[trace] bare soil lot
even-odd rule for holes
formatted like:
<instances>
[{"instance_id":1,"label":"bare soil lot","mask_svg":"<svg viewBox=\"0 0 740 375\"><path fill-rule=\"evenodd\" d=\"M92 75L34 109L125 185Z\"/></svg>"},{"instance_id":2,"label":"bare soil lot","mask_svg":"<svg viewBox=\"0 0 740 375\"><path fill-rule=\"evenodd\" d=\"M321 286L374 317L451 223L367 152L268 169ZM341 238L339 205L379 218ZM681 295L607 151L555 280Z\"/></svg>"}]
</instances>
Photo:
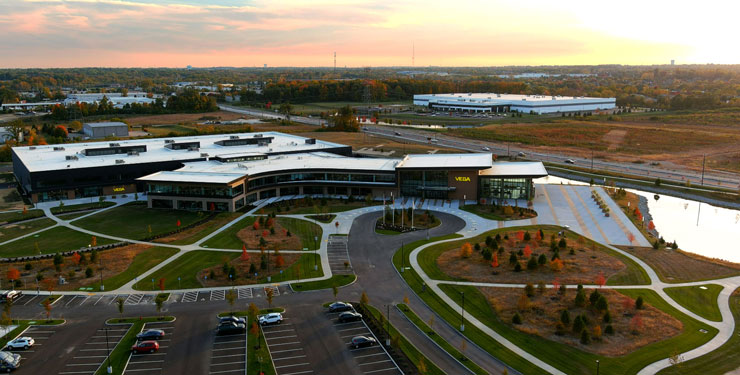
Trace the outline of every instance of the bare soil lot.
<instances>
[{"instance_id":1,"label":"bare soil lot","mask_svg":"<svg viewBox=\"0 0 740 375\"><path fill-rule=\"evenodd\" d=\"M249 118L248 116L236 113L223 111L216 111L218 112L198 113L181 113L173 114L153 115L137 116L129 117L125 119L130 126L134 127L151 125L170 124L191 124L206 121L200 119L212 117L222 120L233 120L241 118Z\"/></svg>"},{"instance_id":2,"label":"bare soil lot","mask_svg":"<svg viewBox=\"0 0 740 375\"><path fill-rule=\"evenodd\" d=\"M657 272L661 279L667 282L681 282L696 281L740 275L740 264L724 261L717 259L711 259L695 254L684 252L680 250L670 250L664 249L656 250L652 248L638 247L620 247L621 249L631 253L643 260Z\"/></svg>"}]
</instances>

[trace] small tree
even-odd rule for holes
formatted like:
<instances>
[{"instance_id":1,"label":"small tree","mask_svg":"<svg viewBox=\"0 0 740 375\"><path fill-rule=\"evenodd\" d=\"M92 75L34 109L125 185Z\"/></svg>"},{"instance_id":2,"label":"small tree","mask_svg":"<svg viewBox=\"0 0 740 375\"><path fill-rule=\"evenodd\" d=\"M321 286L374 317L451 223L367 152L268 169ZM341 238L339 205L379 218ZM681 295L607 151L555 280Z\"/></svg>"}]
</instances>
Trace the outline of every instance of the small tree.
<instances>
[{"instance_id":1,"label":"small tree","mask_svg":"<svg viewBox=\"0 0 740 375\"><path fill-rule=\"evenodd\" d=\"M226 292L225 297L225 298L229 304L232 313L233 315L234 305L235 303L237 298L237 294L234 289L231 289Z\"/></svg>"},{"instance_id":2,"label":"small tree","mask_svg":"<svg viewBox=\"0 0 740 375\"><path fill-rule=\"evenodd\" d=\"M255 320L257 317L259 313L259 308L254 303L250 303L248 307L248 316L251 320Z\"/></svg>"},{"instance_id":3,"label":"small tree","mask_svg":"<svg viewBox=\"0 0 740 375\"><path fill-rule=\"evenodd\" d=\"M570 317L569 313L567 309L564 309L561 313L560 320L563 325L567 327L568 326L570 325Z\"/></svg>"},{"instance_id":4,"label":"small tree","mask_svg":"<svg viewBox=\"0 0 740 375\"><path fill-rule=\"evenodd\" d=\"M512 323L517 325L522 324L522 319L518 312L517 313L516 312L512 318Z\"/></svg>"},{"instance_id":5,"label":"small tree","mask_svg":"<svg viewBox=\"0 0 740 375\"><path fill-rule=\"evenodd\" d=\"M523 293L520 297L517 303L517 308L518 310L523 312L529 309L530 304L529 299L529 298L526 293Z\"/></svg>"},{"instance_id":6,"label":"small tree","mask_svg":"<svg viewBox=\"0 0 740 375\"><path fill-rule=\"evenodd\" d=\"M410 302L408 296L406 295L404 295L403 301L406 306L408 306Z\"/></svg>"},{"instance_id":7,"label":"small tree","mask_svg":"<svg viewBox=\"0 0 740 375\"><path fill-rule=\"evenodd\" d=\"M599 312L608 312L608 302L604 296L602 294L597 300L595 307Z\"/></svg>"},{"instance_id":8,"label":"small tree","mask_svg":"<svg viewBox=\"0 0 740 375\"><path fill-rule=\"evenodd\" d=\"M578 317L577 315L573 322L573 332L577 334L578 334L584 330L585 326L585 324L581 316L579 315Z\"/></svg>"},{"instance_id":9,"label":"small tree","mask_svg":"<svg viewBox=\"0 0 740 375\"><path fill-rule=\"evenodd\" d=\"M512 265L516 265L518 262L518 258L515 252L511 252L509 260L509 263Z\"/></svg>"},{"instance_id":10,"label":"small tree","mask_svg":"<svg viewBox=\"0 0 740 375\"><path fill-rule=\"evenodd\" d=\"M360 302L362 305L366 305L369 303L369 299L365 291L363 291L361 295Z\"/></svg>"},{"instance_id":11,"label":"small tree","mask_svg":"<svg viewBox=\"0 0 740 375\"><path fill-rule=\"evenodd\" d=\"M426 375L428 370L424 360L424 356L420 356L419 361L417 368L419 374Z\"/></svg>"},{"instance_id":12,"label":"small tree","mask_svg":"<svg viewBox=\"0 0 740 375\"><path fill-rule=\"evenodd\" d=\"M577 307L584 307L586 304L586 298L585 293L583 290L579 290L575 298L574 302Z\"/></svg>"},{"instance_id":13,"label":"small tree","mask_svg":"<svg viewBox=\"0 0 740 375\"><path fill-rule=\"evenodd\" d=\"M161 313L163 306L164 303L166 299L163 294L159 294L155 299L155 305L157 314L161 314Z\"/></svg>"},{"instance_id":14,"label":"small tree","mask_svg":"<svg viewBox=\"0 0 740 375\"><path fill-rule=\"evenodd\" d=\"M72 256L73 260L76 265L79 265L81 260L81 257L79 253L78 252L74 252Z\"/></svg>"},{"instance_id":15,"label":"small tree","mask_svg":"<svg viewBox=\"0 0 740 375\"><path fill-rule=\"evenodd\" d=\"M124 309L124 304L125 300L123 298L119 297L116 300L116 302L117 308L122 319L123 315Z\"/></svg>"},{"instance_id":16,"label":"small tree","mask_svg":"<svg viewBox=\"0 0 740 375\"><path fill-rule=\"evenodd\" d=\"M642 296L639 296L635 301L635 308L639 310L643 308L644 302Z\"/></svg>"},{"instance_id":17,"label":"small tree","mask_svg":"<svg viewBox=\"0 0 740 375\"><path fill-rule=\"evenodd\" d=\"M471 244L467 242L461 246L460 251L460 257L465 258L471 257L473 249Z\"/></svg>"},{"instance_id":18,"label":"small tree","mask_svg":"<svg viewBox=\"0 0 740 375\"><path fill-rule=\"evenodd\" d=\"M590 344L591 340L588 330L584 329L581 332L580 340L581 344L586 345Z\"/></svg>"},{"instance_id":19,"label":"small tree","mask_svg":"<svg viewBox=\"0 0 740 375\"><path fill-rule=\"evenodd\" d=\"M47 298L42 301L43 306L46 313L47 322L51 320L51 312L53 307L50 300Z\"/></svg>"},{"instance_id":20,"label":"small tree","mask_svg":"<svg viewBox=\"0 0 740 375\"><path fill-rule=\"evenodd\" d=\"M535 289L532 283L527 283L525 286L525 294L529 297L530 297L534 296L535 292Z\"/></svg>"},{"instance_id":21,"label":"small tree","mask_svg":"<svg viewBox=\"0 0 740 375\"><path fill-rule=\"evenodd\" d=\"M332 285L332 291L334 298L335 302L337 299L338 291L338 287L336 285Z\"/></svg>"},{"instance_id":22,"label":"small tree","mask_svg":"<svg viewBox=\"0 0 740 375\"><path fill-rule=\"evenodd\" d=\"M273 303L274 292L272 288L268 288L266 291L266 299L268 303L268 307L271 307L272 301Z\"/></svg>"},{"instance_id":23,"label":"small tree","mask_svg":"<svg viewBox=\"0 0 740 375\"><path fill-rule=\"evenodd\" d=\"M556 272L560 272L563 268L564 266L562 260L558 258L554 258L550 263L550 267L552 271Z\"/></svg>"},{"instance_id":24,"label":"small tree","mask_svg":"<svg viewBox=\"0 0 740 375\"><path fill-rule=\"evenodd\" d=\"M17 280L20 278L20 272L18 269L14 268L10 268L7 272L7 279L11 282L14 287Z\"/></svg>"},{"instance_id":25,"label":"small tree","mask_svg":"<svg viewBox=\"0 0 740 375\"><path fill-rule=\"evenodd\" d=\"M523 250L523 255L525 258L529 258L531 256L532 252L532 251L529 245L525 245L524 249Z\"/></svg>"},{"instance_id":26,"label":"small tree","mask_svg":"<svg viewBox=\"0 0 740 375\"><path fill-rule=\"evenodd\" d=\"M537 269L538 265L538 261L536 257L532 256L533 257L530 257L527 263L527 269L529 270L533 270Z\"/></svg>"},{"instance_id":27,"label":"small tree","mask_svg":"<svg viewBox=\"0 0 740 375\"><path fill-rule=\"evenodd\" d=\"M61 268L64 262L63 256L59 253L58 252L54 255L53 260L53 262L55 269L57 273L61 272Z\"/></svg>"},{"instance_id":28,"label":"small tree","mask_svg":"<svg viewBox=\"0 0 740 375\"><path fill-rule=\"evenodd\" d=\"M593 338L598 341L600 340L602 335L602 331L600 325L596 325L593 329Z\"/></svg>"}]
</instances>

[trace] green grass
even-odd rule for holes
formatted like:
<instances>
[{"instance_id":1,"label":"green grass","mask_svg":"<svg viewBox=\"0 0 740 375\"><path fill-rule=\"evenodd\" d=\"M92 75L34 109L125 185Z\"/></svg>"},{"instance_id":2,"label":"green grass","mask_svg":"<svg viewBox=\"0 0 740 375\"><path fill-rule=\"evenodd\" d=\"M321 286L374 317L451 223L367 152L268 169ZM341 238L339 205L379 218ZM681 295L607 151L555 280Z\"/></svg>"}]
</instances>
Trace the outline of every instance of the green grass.
<instances>
[{"instance_id":1,"label":"green grass","mask_svg":"<svg viewBox=\"0 0 740 375\"><path fill-rule=\"evenodd\" d=\"M271 355L263 334L256 336L251 333L247 335L247 369L251 369L251 373L257 374L259 369L266 375L275 375L276 373L271 359ZM248 316L247 325L249 331L256 320Z\"/></svg>"},{"instance_id":2,"label":"green grass","mask_svg":"<svg viewBox=\"0 0 740 375\"><path fill-rule=\"evenodd\" d=\"M80 211L82 212L77 212L67 213L55 215L56 216L60 219L64 220L71 221L78 218L82 216L89 215L93 214L93 212L87 211Z\"/></svg>"},{"instance_id":3,"label":"green grass","mask_svg":"<svg viewBox=\"0 0 740 375\"><path fill-rule=\"evenodd\" d=\"M433 375L442 375L445 373L440 369L401 334L398 331L391 323L390 326L390 332L385 333L390 335L390 337L398 337L400 349L409 359L412 363L410 364L418 369L419 363L423 360L428 371L424 374ZM387 329L388 325L385 318L381 312L372 306L366 305L365 307L376 320L378 322L382 323L381 326L384 331Z\"/></svg>"},{"instance_id":4,"label":"green grass","mask_svg":"<svg viewBox=\"0 0 740 375\"><path fill-rule=\"evenodd\" d=\"M322 215L307 215L305 218L319 221L323 223L330 223L335 219L337 215L333 214L327 214L326 216Z\"/></svg>"},{"instance_id":5,"label":"green grass","mask_svg":"<svg viewBox=\"0 0 740 375\"><path fill-rule=\"evenodd\" d=\"M593 365L598 358L602 367L616 374L635 374L646 365L669 356L674 352L682 352L701 345L711 339L718 331L687 316L672 307L651 290L640 289L630 290L620 290L620 292L633 298L642 296L645 302L679 319L683 324L684 329L680 335L645 346L626 355L617 357L607 357L588 353L566 345L521 332L498 320L483 294L477 288L465 286L440 285L442 290L457 303L461 303L461 291L465 294L467 312L524 350L535 355L540 359L568 374L593 374ZM700 333L698 329L706 329L708 333Z\"/></svg>"},{"instance_id":6,"label":"green grass","mask_svg":"<svg viewBox=\"0 0 740 375\"><path fill-rule=\"evenodd\" d=\"M536 226L525 226L495 229L481 234L475 237L457 241L434 245L427 248L420 253L418 257L419 264L427 275L431 278L436 280L465 281L460 279L455 279L449 276L439 269L436 261L439 256L446 251L461 246L464 242L477 243L484 243L487 236L495 237L496 233L508 233L520 230L532 231L537 229L550 230L562 230L561 227L546 225L538 225ZM596 245L598 250L617 258L625 264L626 268L618 273L610 277L607 281L608 285L649 285L649 278L646 272L635 262L629 258L611 249L605 247L589 239L584 237L584 246ZM581 236L574 232L568 230L568 238L571 240Z\"/></svg>"},{"instance_id":7,"label":"green grass","mask_svg":"<svg viewBox=\"0 0 740 375\"><path fill-rule=\"evenodd\" d=\"M320 247L320 242L314 241L314 237L318 237L319 241L321 240L323 231L321 227L309 221L300 219L284 217L278 217L277 222L294 235L299 235L301 242L301 248L307 248L310 250L316 250Z\"/></svg>"},{"instance_id":8,"label":"green grass","mask_svg":"<svg viewBox=\"0 0 740 375\"><path fill-rule=\"evenodd\" d=\"M153 247L145 250L136 255L131 263L126 270L118 274L103 280L107 292L119 288L139 275L147 271L163 261L177 253L179 250L175 248L159 247ZM98 282L90 286L95 290L99 290L100 283Z\"/></svg>"},{"instance_id":9,"label":"green grass","mask_svg":"<svg viewBox=\"0 0 740 375\"><path fill-rule=\"evenodd\" d=\"M175 319L172 317L148 317L140 318L117 319L112 319L107 323L120 324L131 324L129 329L119 343L113 349L110 355L110 363L114 370L113 374L121 374L129 358L131 351L131 347L136 343L136 335L141 332L145 323L171 321ZM95 375L102 375L107 374L105 364L96 371Z\"/></svg>"},{"instance_id":10,"label":"green grass","mask_svg":"<svg viewBox=\"0 0 740 375\"><path fill-rule=\"evenodd\" d=\"M242 249L243 242L237 237L237 233L241 230L253 224L256 219L254 216L249 216L242 219L202 244L203 247L227 249Z\"/></svg>"},{"instance_id":11,"label":"green grass","mask_svg":"<svg viewBox=\"0 0 740 375\"><path fill-rule=\"evenodd\" d=\"M77 220L73 223L80 227L97 232L125 238L140 239L177 230L177 222L180 221L182 228L203 218L203 213L178 210L160 210L147 208L145 204L138 204L128 204ZM149 233L149 227L151 227L151 233Z\"/></svg>"},{"instance_id":12,"label":"green grass","mask_svg":"<svg viewBox=\"0 0 740 375\"><path fill-rule=\"evenodd\" d=\"M282 274L276 274L272 276L270 282L279 282L312 278L323 276L323 272L320 257L321 256L313 254L302 254L296 262L291 265L286 269L284 269ZM260 283L267 283L267 277L263 277L256 282ZM318 266L316 271L314 269L314 263Z\"/></svg>"},{"instance_id":13,"label":"green grass","mask_svg":"<svg viewBox=\"0 0 740 375\"><path fill-rule=\"evenodd\" d=\"M48 320L44 319L34 320L19 320L13 319L12 324L17 326L17 327L0 338L1 343L5 343L15 338L19 335L28 327L32 325L39 326L51 326L63 324L66 321L62 319L56 319Z\"/></svg>"},{"instance_id":14,"label":"green grass","mask_svg":"<svg viewBox=\"0 0 740 375\"><path fill-rule=\"evenodd\" d=\"M38 209L31 209L33 210L28 210L24 215L22 211L16 212L0 213L0 222L12 222L40 217L44 215L43 211Z\"/></svg>"},{"instance_id":15,"label":"green grass","mask_svg":"<svg viewBox=\"0 0 740 375\"><path fill-rule=\"evenodd\" d=\"M22 238L4 245L0 247L0 257L10 257L25 256L41 254L50 254L80 249L88 246L91 242L92 236L64 227L54 227L32 236ZM97 237L97 245L109 244L117 241L102 237ZM38 244L38 251L35 245Z\"/></svg>"},{"instance_id":16,"label":"green grass","mask_svg":"<svg viewBox=\"0 0 740 375\"><path fill-rule=\"evenodd\" d=\"M398 235L402 233L396 231L384 229L380 229L376 227L375 229L375 233L381 234L384 235Z\"/></svg>"},{"instance_id":17,"label":"green grass","mask_svg":"<svg viewBox=\"0 0 740 375\"><path fill-rule=\"evenodd\" d=\"M241 215L241 213L223 212L218 214L206 223L206 225L193 235L185 238L170 242L168 243L175 245L183 245L192 244L200 240L220 228L225 224L235 219Z\"/></svg>"},{"instance_id":18,"label":"green grass","mask_svg":"<svg viewBox=\"0 0 740 375\"><path fill-rule=\"evenodd\" d=\"M542 374L541 370L511 351L483 332L474 326L466 327L465 336L472 341L508 365L525 374ZM433 310L446 321L453 326L457 326L460 321L460 315L451 308L438 296L423 286L422 280L414 269L410 269L401 274L403 278L419 297ZM425 240L416 241L406 245L403 254L405 258L405 264L409 265L409 253L414 249L425 244L442 240L457 238L461 235L453 234L450 235L432 238L429 241ZM396 268L400 268L402 264L402 253L400 247L395 253L393 257L393 263Z\"/></svg>"},{"instance_id":19,"label":"green grass","mask_svg":"<svg viewBox=\"0 0 740 375\"><path fill-rule=\"evenodd\" d=\"M296 291L307 291L314 290L327 289L331 288L335 286L340 287L350 284L356 280L356 275L352 274L347 274L343 275L333 275L330 279L316 281L297 283L292 283L291 288Z\"/></svg>"},{"instance_id":20,"label":"green grass","mask_svg":"<svg viewBox=\"0 0 740 375\"><path fill-rule=\"evenodd\" d=\"M224 252L199 250L186 253L155 272L144 280L141 280L134 285L134 289L146 291L155 290L159 288L158 283L159 279L164 278L165 289L183 289L198 288L203 287L199 279L198 281L197 275L200 270L224 263L223 261L232 260L240 255L238 252ZM151 279L155 279L153 288ZM178 284L178 277L182 280Z\"/></svg>"},{"instance_id":21,"label":"green grass","mask_svg":"<svg viewBox=\"0 0 740 375\"><path fill-rule=\"evenodd\" d=\"M453 357L462 363L463 365L476 374L483 375L488 374L486 371L470 360L451 344L436 334L436 332L431 328L412 310L404 304L398 304L397 306L402 313L418 328L432 340Z\"/></svg>"},{"instance_id":22,"label":"green grass","mask_svg":"<svg viewBox=\"0 0 740 375\"><path fill-rule=\"evenodd\" d=\"M84 210L92 210L104 208L112 206L116 204L115 202L104 201L102 202L86 203L82 204L68 205L53 207L50 210L52 214L61 214L66 212L70 212Z\"/></svg>"},{"instance_id":23,"label":"green grass","mask_svg":"<svg viewBox=\"0 0 740 375\"><path fill-rule=\"evenodd\" d=\"M313 215L321 213L333 213L342 212L365 207L383 204L380 202L373 200L369 206L364 200L354 200L352 203L346 200L334 199L327 199L327 203L324 207L320 205L321 199L312 199L315 205L305 206L301 205L303 200L283 201L276 204L271 204L265 208L265 212L274 212L279 215L294 214L304 214ZM281 212L277 212L277 205L281 206ZM286 209L288 204L291 204L290 209Z\"/></svg>"},{"instance_id":24,"label":"green grass","mask_svg":"<svg viewBox=\"0 0 740 375\"><path fill-rule=\"evenodd\" d=\"M723 287L716 284L702 285L708 289L701 289L700 286L692 286L665 288L664 291L674 300L689 310L702 317L709 320L718 322L722 320L721 313L717 304L717 298Z\"/></svg>"},{"instance_id":25,"label":"green grass","mask_svg":"<svg viewBox=\"0 0 740 375\"><path fill-rule=\"evenodd\" d=\"M736 324L735 329L729 340L723 345L717 349L700 357L687 361L660 371L659 374L664 375L695 374L710 375L720 375L728 373L740 367L740 352L737 347L740 347L740 324ZM730 298L729 303L735 322L740 321L740 296L737 289Z\"/></svg>"},{"instance_id":26,"label":"green grass","mask_svg":"<svg viewBox=\"0 0 740 375\"><path fill-rule=\"evenodd\" d=\"M20 223L10 224L0 227L0 242L7 241L24 235L30 233L52 226L56 223L53 219L46 218L37 219Z\"/></svg>"}]
</instances>

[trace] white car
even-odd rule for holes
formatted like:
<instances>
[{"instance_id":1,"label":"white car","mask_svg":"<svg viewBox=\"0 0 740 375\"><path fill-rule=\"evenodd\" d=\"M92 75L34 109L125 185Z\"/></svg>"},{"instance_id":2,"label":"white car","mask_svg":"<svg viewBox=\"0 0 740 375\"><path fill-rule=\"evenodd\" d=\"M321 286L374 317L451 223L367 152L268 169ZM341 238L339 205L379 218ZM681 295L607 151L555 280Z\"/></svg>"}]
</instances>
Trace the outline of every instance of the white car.
<instances>
[{"instance_id":1,"label":"white car","mask_svg":"<svg viewBox=\"0 0 740 375\"><path fill-rule=\"evenodd\" d=\"M490 148L488 147L484 147L486 146L482 147L482 150L485 151L490 151Z\"/></svg>"},{"instance_id":2,"label":"white car","mask_svg":"<svg viewBox=\"0 0 740 375\"><path fill-rule=\"evenodd\" d=\"M28 349L34 345L35 341L33 338L29 337L20 337L10 341L6 343L6 348L11 349L23 349L27 350Z\"/></svg>"},{"instance_id":3,"label":"white car","mask_svg":"<svg viewBox=\"0 0 740 375\"><path fill-rule=\"evenodd\" d=\"M262 325L277 324L281 323L283 319L281 314L279 313L268 313L270 314L263 315L259 317L259 324Z\"/></svg>"}]
</instances>

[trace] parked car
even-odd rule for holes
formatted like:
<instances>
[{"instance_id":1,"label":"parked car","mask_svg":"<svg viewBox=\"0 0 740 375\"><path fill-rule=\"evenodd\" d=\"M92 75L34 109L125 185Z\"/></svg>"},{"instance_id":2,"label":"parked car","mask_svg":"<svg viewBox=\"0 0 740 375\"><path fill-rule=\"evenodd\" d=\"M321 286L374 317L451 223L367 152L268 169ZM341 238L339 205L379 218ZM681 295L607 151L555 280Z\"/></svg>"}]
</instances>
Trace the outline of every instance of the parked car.
<instances>
[{"instance_id":1,"label":"parked car","mask_svg":"<svg viewBox=\"0 0 740 375\"><path fill-rule=\"evenodd\" d=\"M433 138L429 141L432 143L437 143L438 141L438 139L434 138Z\"/></svg>"},{"instance_id":2,"label":"parked car","mask_svg":"<svg viewBox=\"0 0 740 375\"><path fill-rule=\"evenodd\" d=\"M350 345L351 344L355 349L357 348L376 345L377 341L372 337L362 336L356 336L351 339Z\"/></svg>"},{"instance_id":3,"label":"parked car","mask_svg":"<svg viewBox=\"0 0 740 375\"><path fill-rule=\"evenodd\" d=\"M149 329L147 330L137 334L137 340L141 341L148 340L160 340L164 338L165 334L163 330L153 329Z\"/></svg>"},{"instance_id":4,"label":"parked car","mask_svg":"<svg viewBox=\"0 0 740 375\"><path fill-rule=\"evenodd\" d=\"M137 354L144 353L153 353L159 350L159 342L151 340L146 341L141 341L133 345L131 349L133 353Z\"/></svg>"},{"instance_id":5,"label":"parked car","mask_svg":"<svg viewBox=\"0 0 740 375\"><path fill-rule=\"evenodd\" d=\"M244 333L246 330L246 324L242 323L228 322L224 322L217 327L217 335L227 335Z\"/></svg>"},{"instance_id":6,"label":"parked car","mask_svg":"<svg viewBox=\"0 0 740 375\"><path fill-rule=\"evenodd\" d=\"M0 296L0 302L5 302L9 300L12 302L21 297L23 292L12 290L4 292Z\"/></svg>"},{"instance_id":7,"label":"parked car","mask_svg":"<svg viewBox=\"0 0 740 375\"><path fill-rule=\"evenodd\" d=\"M233 316L229 316L225 317L220 317L219 320L219 324L221 324L227 322L241 323L246 324L246 319Z\"/></svg>"},{"instance_id":8,"label":"parked car","mask_svg":"<svg viewBox=\"0 0 740 375\"><path fill-rule=\"evenodd\" d=\"M486 146L485 146L481 148L483 149L481 150L486 151L490 151L490 148Z\"/></svg>"},{"instance_id":9,"label":"parked car","mask_svg":"<svg viewBox=\"0 0 740 375\"><path fill-rule=\"evenodd\" d=\"M399 132L394 132L394 135L399 136L403 135Z\"/></svg>"},{"instance_id":10,"label":"parked car","mask_svg":"<svg viewBox=\"0 0 740 375\"><path fill-rule=\"evenodd\" d=\"M329 312L336 312L353 311L354 309L352 305L348 303L338 301L329 305Z\"/></svg>"},{"instance_id":11,"label":"parked car","mask_svg":"<svg viewBox=\"0 0 740 375\"><path fill-rule=\"evenodd\" d=\"M526 155L525 153L520 151L521 152L518 152L517 156L521 157L525 157Z\"/></svg>"},{"instance_id":12,"label":"parked car","mask_svg":"<svg viewBox=\"0 0 740 375\"><path fill-rule=\"evenodd\" d=\"M342 323L346 322L357 321L362 320L362 315L356 312L342 312L338 317L338 322Z\"/></svg>"},{"instance_id":13,"label":"parked car","mask_svg":"<svg viewBox=\"0 0 740 375\"><path fill-rule=\"evenodd\" d=\"M279 313L268 313L270 314L266 314L259 317L259 324L264 325L276 324L280 324L281 323L283 319L281 314Z\"/></svg>"},{"instance_id":14,"label":"parked car","mask_svg":"<svg viewBox=\"0 0 740 375\"><path fill-rule=\"evenodd\" d=\"M34 338L28 337L20 337L13 340L7 342L6 347L11 350L14 349L22 349L26 350L33 346L35 342Z\"/></svg>"},{"instance_id":15,"label":"parked car","mask_svg":"<svg viewBox=\"0 0 740 375\"><path fill-rule=\"evenodd\" d=\"M566 158L565 163L571 164L575 164L575 161L571 159L567 159Z\"/></svg>"},{"instance_id":16,"label":"parked car","mask_svg":"<svg viewBox=\"0 0 740 375\"><path fill-rule=\"evenodd\" d=\"M21 355L16 353L13 353L5 351L0 351L0 371L10 372L17 369L20 365Z\"/></svg>"}]
</instances>

